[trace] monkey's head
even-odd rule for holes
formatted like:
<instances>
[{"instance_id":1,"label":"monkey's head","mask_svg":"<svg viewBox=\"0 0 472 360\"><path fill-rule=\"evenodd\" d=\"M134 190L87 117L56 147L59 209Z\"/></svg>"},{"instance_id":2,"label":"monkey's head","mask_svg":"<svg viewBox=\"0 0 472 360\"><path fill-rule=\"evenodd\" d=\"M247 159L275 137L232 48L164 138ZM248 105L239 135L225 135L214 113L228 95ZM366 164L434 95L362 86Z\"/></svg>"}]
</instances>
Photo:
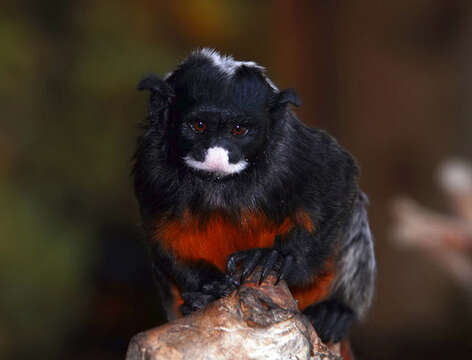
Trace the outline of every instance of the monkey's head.
<instances>
[{"instance_id":1,"label":"monkey's head","mask_svg":"<svg viewBox=\"0 0 472 360\"><path fill-rule=\"evenodd\" d=\"M220 178L245 172L264 151L267 141L277 122L283 117L288 104L299 105L299 100L292 88L280 92L266 75L262 67L253 62L235 61L232 57L219 55L215 50L203 49L193 53L162 80L153 75L142 80L138 86L140 90L146 89L151 91L151 96L149 113L150 126L160 130L155 132L167 138L169 155L184 168L204 176L210 175Z\"/></svg>"}]
</instances>

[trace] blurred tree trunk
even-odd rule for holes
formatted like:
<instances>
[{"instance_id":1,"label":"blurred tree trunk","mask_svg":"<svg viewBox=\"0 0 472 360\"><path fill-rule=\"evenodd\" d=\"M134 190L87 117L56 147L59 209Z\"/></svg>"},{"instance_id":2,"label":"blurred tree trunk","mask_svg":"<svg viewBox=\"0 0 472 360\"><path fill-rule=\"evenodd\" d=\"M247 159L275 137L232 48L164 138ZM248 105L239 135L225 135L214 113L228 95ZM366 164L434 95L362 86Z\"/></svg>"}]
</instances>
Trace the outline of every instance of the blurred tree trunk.
<instances>
[{"instance_id":1,"label":"blurred tree trunk","mask_svg":"<svg viewBox=\"0 0 472 360\"><path fill-rule=\"evenodd\" d=\"M275 65L276 71L284 76L281 82L287 87L295 87L302 100L302 106L297 112L305 122L333 131L335 125L337 102L337 60L335 50L335 39L338 5L336 1L292 1L276 0L272 8L271 24L275 55Z\"/></svg>"}]
</instances>

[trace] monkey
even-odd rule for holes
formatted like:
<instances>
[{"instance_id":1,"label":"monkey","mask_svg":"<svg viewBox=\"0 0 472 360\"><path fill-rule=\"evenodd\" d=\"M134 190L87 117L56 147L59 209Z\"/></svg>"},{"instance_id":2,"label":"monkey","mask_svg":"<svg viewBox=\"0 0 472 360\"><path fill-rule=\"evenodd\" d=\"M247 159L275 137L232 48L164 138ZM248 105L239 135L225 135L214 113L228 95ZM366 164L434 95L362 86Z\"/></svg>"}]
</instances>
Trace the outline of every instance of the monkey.
<instances>
[{"instance_id":1,"label":"monkey","mask_svg":"<svg viewBox=\"0 0 472 360\"><path fill-rule=\"evenodd\" d=\"M139 206L144 230L151 250L154 273L159 285L162 302L169 319L189 314L230 293L259 268L259 281L263 281L270 273L287 283L302 312L311 322L323 342L334 343L346 338L352 325L364 316L372 301L376 269L373 242L367 215L367 197L359 188L359 168L353 156L325 131L305 125L294 113L292 106L300 106L301 102L294 89L279 90L268 76L264 67L252 61L238 61L213 49L203 48L193 52L162 79L152 74L141 80L137 89L150 91L148 110L141 134L138 139L133 168L135 193Z\"/></svg>"}]
</instances>

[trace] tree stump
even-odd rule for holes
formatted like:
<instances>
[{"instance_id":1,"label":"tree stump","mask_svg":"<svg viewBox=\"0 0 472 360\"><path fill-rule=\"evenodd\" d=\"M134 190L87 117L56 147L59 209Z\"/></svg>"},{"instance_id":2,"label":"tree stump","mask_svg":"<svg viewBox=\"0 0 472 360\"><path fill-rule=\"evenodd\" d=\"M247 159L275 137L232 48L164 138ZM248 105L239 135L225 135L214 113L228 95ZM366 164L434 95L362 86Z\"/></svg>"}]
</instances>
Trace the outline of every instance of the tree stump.
<instances>
[{"instance_id":1,"label":"tree stump","mask_svg":"<svg viewBox=\"0 0 472 360\"><path fill-rule=\"evenodd\" d=\"M129 345L126 360L189 359L195 360L212 359L224 360L229 359L261 359L334 360L341 360L339 345L329 347L322 343L309 321L301 314L286 284L282 281L275 286L275 278L271 276L259 286L255 280L255 275L227 297L217 300L204 309L156 328L135 335Z\"/></svg>"}]
</instances>

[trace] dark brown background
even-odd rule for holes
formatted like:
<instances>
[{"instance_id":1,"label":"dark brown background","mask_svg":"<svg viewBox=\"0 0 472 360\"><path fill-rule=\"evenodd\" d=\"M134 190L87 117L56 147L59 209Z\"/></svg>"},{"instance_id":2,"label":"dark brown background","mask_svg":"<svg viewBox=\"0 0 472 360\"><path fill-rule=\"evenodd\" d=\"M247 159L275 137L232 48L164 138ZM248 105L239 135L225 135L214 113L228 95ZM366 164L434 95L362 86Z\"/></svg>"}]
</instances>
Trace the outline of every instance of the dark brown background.
<instances>
[{"instance_id":1,"label":"dark brown background","mask_svg":"<svg viewBox=\"0 0 472 360\"><path fill-rule=\"evenodd\" d=\"M163 320L152 283L129 174L138 122L144 117L146 96L134 90L141 76L151 71L163 75L195 47L210 46L245 60L254 60L267 66L269 74L280 87L296 87L305 105L296 111L305 122L327 129L355 154L363 169L362 186L371 196L371 217L376 243L379 271L376 302L365 324L354 331L353 343L361 359L418 359L467 358L472 352L470 300L448 274L420 252L396 247L389 235L391 223L389 207L394 196L407 194L440 211L449 210L434 180L436 165L449 156L471 157L471 52L472 4L469 0L337 1L320 0L314 1L61 1L35 2L20 0L1 6L0 21L0 357L8 359L58 358L77 359L123 359L128 339L136 332L156 325Z\"/></svg>"}]
</instances>

